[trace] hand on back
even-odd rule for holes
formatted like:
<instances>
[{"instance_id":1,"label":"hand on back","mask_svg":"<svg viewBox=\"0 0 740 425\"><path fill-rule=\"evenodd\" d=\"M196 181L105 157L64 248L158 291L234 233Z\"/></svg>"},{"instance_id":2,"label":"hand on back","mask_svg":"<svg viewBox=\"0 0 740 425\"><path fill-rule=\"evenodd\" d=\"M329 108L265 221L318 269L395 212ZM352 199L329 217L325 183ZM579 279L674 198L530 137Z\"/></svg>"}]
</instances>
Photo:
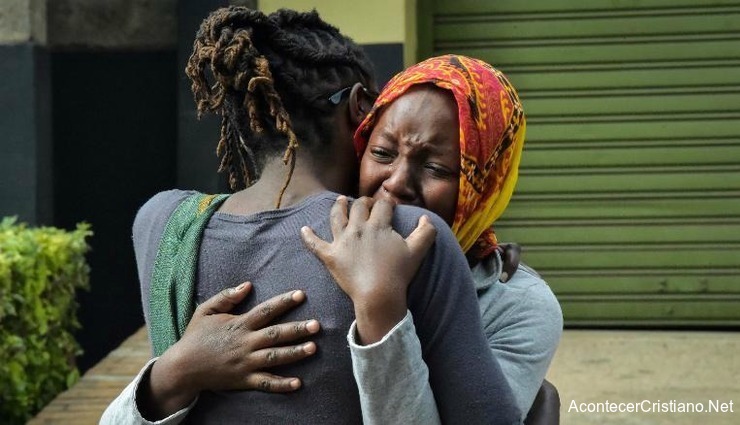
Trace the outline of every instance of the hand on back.
<instances>
[{"instance_id":1,"label":"hand on back","mask_svg":"<svg viewBox=\"0 0 740 425\"><path fill-rule=\"evenodd\" d=\"M392 228L393 204L386 201L375 201L371 198L363 197L354 201L348 214L348 201L346 197L340 196L332 207L330 218L333 242L322 241L309 227L302 228L302 237L307 246L325 265L339 286L353 300L360 343L367 344L377 341L406 315L406 294L408 286L435 239L436 231L426 215L420 218L417 228L405 239Z\"/></svg>"},{"instance_id":2,"label":"hand on back","mask_svg":"<svg viewBox=\"0 0 740 425\"><path fill-rule=\"evenodd\" d=\"M316 345L312 342L295 343L319 331L319 323L315 320L299 321L270 325L279 317L305 301L305 294L301 291L293 291L276 296L239 315L229 314L234 307L245 299L251 289L251 283L245 283L234 288L227 288L198 306L182 338L165 352L153 365L149 379L140 389L140 410L150 418L159 418L167 416L187 406L203 390L258 390L268 392L290 392L300 388L301 382L297 377L282 377L266 372L271 367L295 362L316 353Z\"/></svg>"}]
</instances>

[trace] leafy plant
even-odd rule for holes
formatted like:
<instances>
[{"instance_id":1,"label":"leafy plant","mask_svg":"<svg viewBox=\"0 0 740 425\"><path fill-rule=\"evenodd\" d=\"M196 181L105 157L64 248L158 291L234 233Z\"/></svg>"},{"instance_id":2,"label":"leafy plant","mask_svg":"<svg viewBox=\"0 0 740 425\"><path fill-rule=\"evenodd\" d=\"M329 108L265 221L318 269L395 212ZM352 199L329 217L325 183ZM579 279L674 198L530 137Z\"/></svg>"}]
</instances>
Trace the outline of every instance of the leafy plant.
<instances>
[{"instance_id":1,"label":"leafy plant","mask_svg":"<svg viewBox=\"0 0 740 425\"><path fill-rule=\"evenodd\" d=\"M76 316L77 306L75 291L80 288L87 289L89 284L89 269L84 254L90 249L85 239L92 235L89 224L78 224L75 231L67 231L51 227L31 228L11 217L0 220L0 418L7 424L24 423L59 393L75 383L79 377L74 358L82 352L72 333L80 326Z\"/></svg>"}]
</instances>

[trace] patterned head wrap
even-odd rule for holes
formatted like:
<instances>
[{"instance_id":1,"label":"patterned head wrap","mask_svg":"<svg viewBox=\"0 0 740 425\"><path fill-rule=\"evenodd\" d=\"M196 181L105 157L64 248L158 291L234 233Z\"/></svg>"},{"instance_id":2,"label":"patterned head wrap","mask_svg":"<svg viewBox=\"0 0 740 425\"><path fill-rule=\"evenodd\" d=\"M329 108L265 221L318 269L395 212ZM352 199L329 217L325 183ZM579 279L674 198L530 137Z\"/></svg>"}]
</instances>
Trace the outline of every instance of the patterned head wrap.
<instances>
[{"instance_id":1,"label":"patterned head wrap","mask_svg":"<svg viewBox=\"0 0 740 425\"><path fill-rule=\"evenodd\" d=\"M361 157L382 108L391 103L414 85L429 83L452 92L458 106L460 157L461 168L458 199L452 228L463 250L478 258L483 258L489 255L496 249L497 241L491 225L502 215L510 200L518 177L518 171L525 134L525 118L520 100L512 85L502 73L483 61L459 55L446 55L428 59L403 71L392 78L384 88L370 112L356 131L354 138L356 152Z\"/></svg>"}]
</instances>

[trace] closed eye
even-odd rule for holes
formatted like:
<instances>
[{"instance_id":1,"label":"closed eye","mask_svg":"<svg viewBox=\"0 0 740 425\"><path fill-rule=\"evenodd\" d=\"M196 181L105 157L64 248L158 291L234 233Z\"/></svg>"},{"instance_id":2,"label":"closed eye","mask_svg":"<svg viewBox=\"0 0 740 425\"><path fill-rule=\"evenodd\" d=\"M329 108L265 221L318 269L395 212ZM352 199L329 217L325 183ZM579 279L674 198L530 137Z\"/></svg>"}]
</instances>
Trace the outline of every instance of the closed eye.
<instances>
[{"instance_id":1,"label":"closed eye","mask_svg":"<svg viewBox=\"0 0 740 425\"><path fill-rule=\"evenodd\" d=\"M458 178L458 173L442 165L434 163L427 163L424 167L431 175L437 178L445 178L443 179L452 178Z\"/></svg>"},{"instance_id":2,"label":"closed eye","mask_svg":"<svg viewBox=\"0 0 740 425\"><path fill-rule=\"evenodd\" d=\"M379 162L384 163L388 163L393 161L395 155L390 151L386 149L379 147L372 147L370 150L371 155Z\"/></svg>"}]
</instances>

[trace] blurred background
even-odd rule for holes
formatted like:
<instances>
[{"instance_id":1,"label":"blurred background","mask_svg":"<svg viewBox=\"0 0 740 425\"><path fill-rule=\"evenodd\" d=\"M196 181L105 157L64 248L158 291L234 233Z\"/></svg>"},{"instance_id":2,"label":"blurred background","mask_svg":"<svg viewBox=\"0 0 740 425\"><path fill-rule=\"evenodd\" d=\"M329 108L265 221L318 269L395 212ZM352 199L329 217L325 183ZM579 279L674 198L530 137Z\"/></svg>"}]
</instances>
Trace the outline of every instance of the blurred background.
<instances>
[{"instance_id":1,"label":"blurred background","mask_svg":"<svg viewBox=\"0 0 740 425\"><path fill-rule=\"evenodd\" d=\"M194 0L3 0L0 6L0 217L14 215L27 223L72 229L81 220L92 224L90 290L79 292L81 330L76 334L85 352L77 361L84 372L144 324L130 232L136 210L155 192L174 187L216 192L227 190L216 170L217 125L213 119L197 120L190 90L183 71L198 24L212 10L227 4L240 4L268 11L283 7L305 10L316 7L323 18L363 45L374 60L381 84L406 66L433 55L456 53L482 58L506 73L520 92L528 119L528 131L517 194L497 228L500 240L521 243L525 260L544 276L560 300L568 329L737 330L740 320L740 0L550 0L508 1L437 0L384 0L369 2L289 0L234 1Z\"/></svg>"}]
</instances>

